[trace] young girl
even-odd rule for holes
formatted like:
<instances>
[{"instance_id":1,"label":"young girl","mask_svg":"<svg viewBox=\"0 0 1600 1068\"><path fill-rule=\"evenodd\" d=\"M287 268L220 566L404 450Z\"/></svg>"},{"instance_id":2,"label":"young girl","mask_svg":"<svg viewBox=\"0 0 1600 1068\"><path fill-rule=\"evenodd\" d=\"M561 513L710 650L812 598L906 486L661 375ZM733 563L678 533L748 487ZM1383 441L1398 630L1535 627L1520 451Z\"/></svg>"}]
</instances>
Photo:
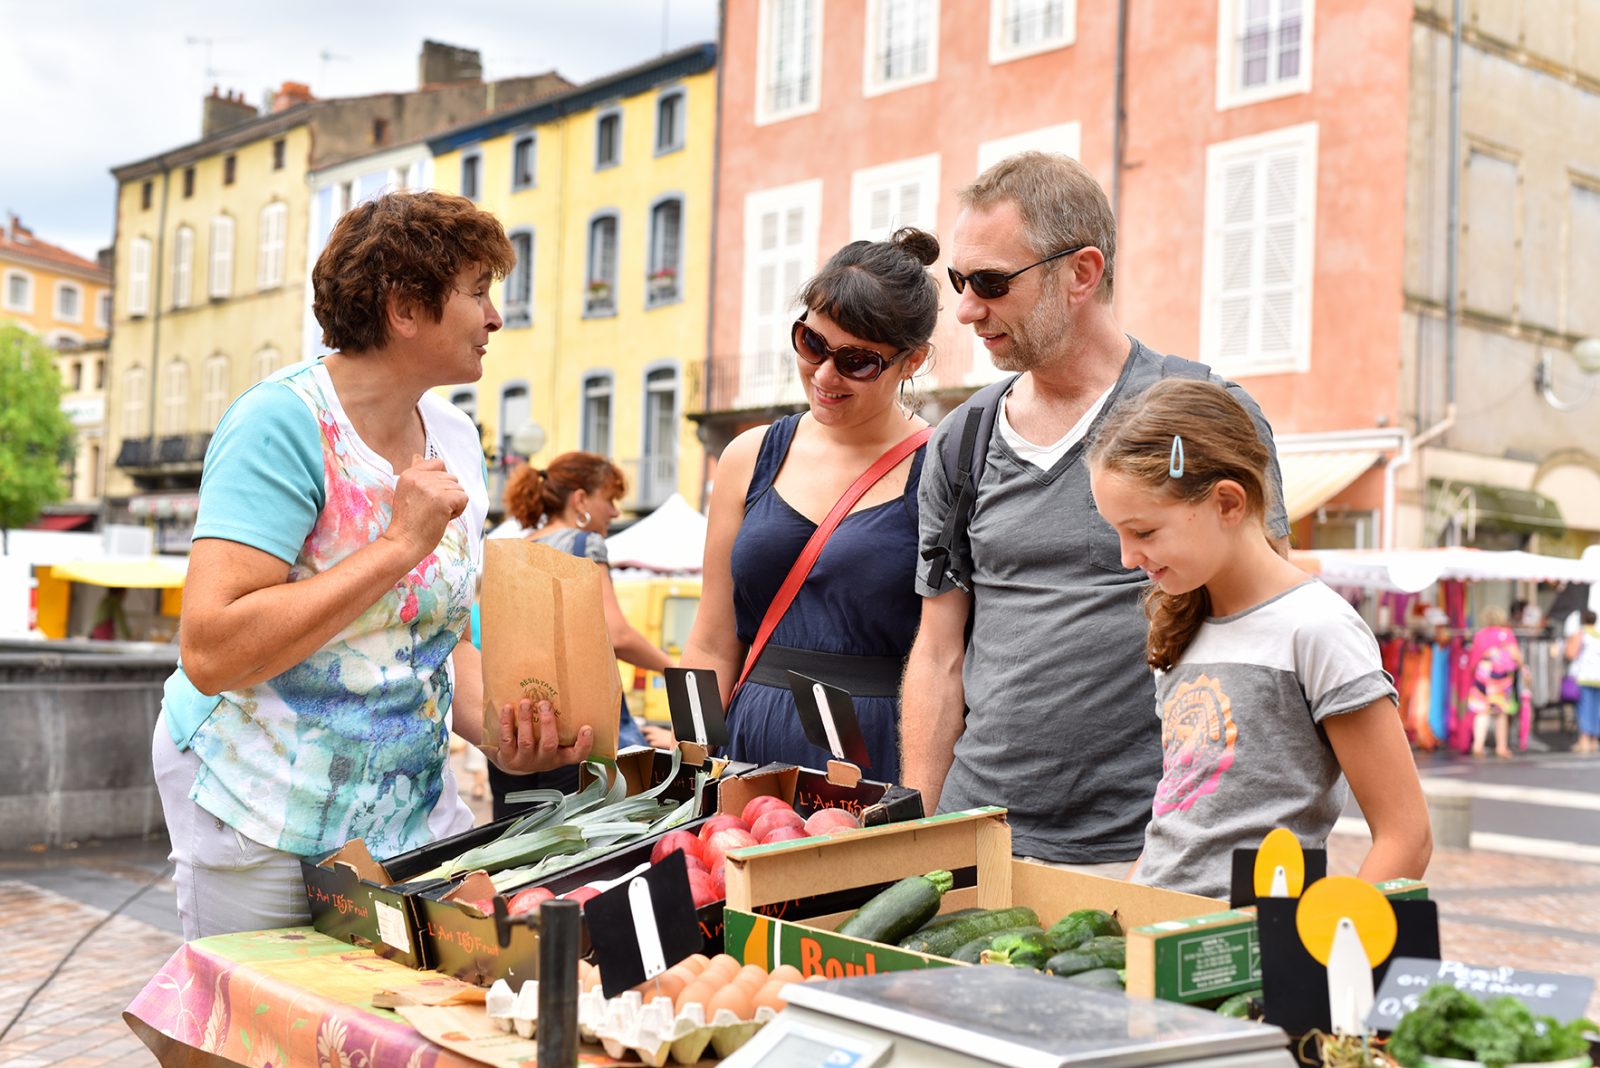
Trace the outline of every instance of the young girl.
<instances>
[{"instance_id":1,"label":"young girl","mask_svg":"<svg viewBox=\"0 0 1600 1068\"><path fill-rule=\"evenodd\" d=\"M1165 763L1135 881L1211 897L1228 897L1233 850L1255 847L1273 827L1288 827L1307 847L1320 847L1345 806L1348 779L1374 839L1358 874L1369 881L1422 876L1431 853L1431 834L1420 784L1396 710L1396 694L1370 630L1342 598L1286 560L1265 534L1268 456L1246 411L1222 386L1169 378L1113 413L1099 431L1090 456L1092 489L1098 510L1119 534L1123 565L1149 574L1147 661L1156 671Z\"/></svg>"}]
</instances>

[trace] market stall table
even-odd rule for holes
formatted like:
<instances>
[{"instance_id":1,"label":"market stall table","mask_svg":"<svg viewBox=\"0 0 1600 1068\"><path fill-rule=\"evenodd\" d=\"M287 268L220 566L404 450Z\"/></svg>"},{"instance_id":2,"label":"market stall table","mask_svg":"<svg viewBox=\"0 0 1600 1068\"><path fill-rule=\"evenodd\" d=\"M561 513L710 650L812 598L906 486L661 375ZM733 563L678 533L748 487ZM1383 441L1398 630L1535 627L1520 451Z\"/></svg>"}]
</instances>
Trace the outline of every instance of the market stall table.
<instances>
[{"instance_id":1,"label":"market stall table","mask_svg":"<svg viewBox=\"0 0 1600 1068\"><path fill-rule=\"evenodd\" d=\"M465 1068L479 1064L427 1041L395 1012L373 1007L373 997L385 991L422 993L431 987L460 985L436 972L413 970L304 927L222 935L193 941L180 947L130 1004L123 1017L166 1068L212 1066L227 1063L282 1066L340 1064L376 1068ZM580 1064L609 1065L618 1063L597 1050L583 1054Z\"/></svg>"}]
</instances>

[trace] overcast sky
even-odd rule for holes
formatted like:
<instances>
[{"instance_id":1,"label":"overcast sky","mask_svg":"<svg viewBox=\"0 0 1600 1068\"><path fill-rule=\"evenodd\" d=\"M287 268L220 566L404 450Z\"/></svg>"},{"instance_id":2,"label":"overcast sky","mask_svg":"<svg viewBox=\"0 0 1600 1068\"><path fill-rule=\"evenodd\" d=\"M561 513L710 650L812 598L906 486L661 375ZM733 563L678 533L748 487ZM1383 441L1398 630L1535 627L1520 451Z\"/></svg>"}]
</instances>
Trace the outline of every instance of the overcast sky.
<instances>
[{"instance_id":1,"label":"overcast sky","mask_svg":"<svg viewBox=\"0 0 1600 1068\"><path fill-rule=\"evenodd\" d=\"M7 104L0 164L0 211L18 214L39 237L89 257L113 241L116 185L108 169L199 139L202 98L213 84L241 91L258 105L265 91L287 80L307 82L318 97L414 89L421 42L427 38L481 51L487 79L554 70L576 82L598 77L679 47L716 38L717 0L469 0L458 5L402 0L373 4L335 0L276 0L272 3L239 4L209 0L50 0L0 0L0 100Z\"/></svg>"}]
</instances>

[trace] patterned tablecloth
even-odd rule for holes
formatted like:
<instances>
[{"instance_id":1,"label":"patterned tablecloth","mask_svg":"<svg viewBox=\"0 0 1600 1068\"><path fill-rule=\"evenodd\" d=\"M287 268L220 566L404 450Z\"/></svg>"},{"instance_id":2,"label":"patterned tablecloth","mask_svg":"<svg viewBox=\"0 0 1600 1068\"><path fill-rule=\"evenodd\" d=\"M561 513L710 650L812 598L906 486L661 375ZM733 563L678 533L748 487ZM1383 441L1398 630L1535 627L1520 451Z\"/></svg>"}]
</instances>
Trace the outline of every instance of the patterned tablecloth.
<instances>
[{"instance_id":1,"label":"patterned tablecloth","mask_svg":"<svg viewBox=\"0 0 1600 1068\"><path fill-rule=\"evenodd\" d=\"M123 1017L165 1065L216 1065L215 1055L252 1068L304 1065L325 1068L462 1068L476 1064L427 1041L393 1011L372 1007L373 995L386 990L401 991L449 982L435 972L412 970L304 927L234 934L201 939L180 947L130 1004Z\"/></svg>"}]
</instances>

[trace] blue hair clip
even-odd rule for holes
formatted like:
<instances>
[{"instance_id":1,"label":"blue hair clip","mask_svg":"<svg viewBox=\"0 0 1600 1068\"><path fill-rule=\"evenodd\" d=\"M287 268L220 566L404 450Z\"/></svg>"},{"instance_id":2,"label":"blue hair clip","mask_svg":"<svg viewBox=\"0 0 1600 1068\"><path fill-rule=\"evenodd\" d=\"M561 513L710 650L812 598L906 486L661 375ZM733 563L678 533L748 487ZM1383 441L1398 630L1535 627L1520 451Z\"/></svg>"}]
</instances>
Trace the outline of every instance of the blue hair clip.
<instances>
[{"instance_id":1,"label":"blue hair clip","mask_svg":"<svg viewBox=\"0 0 1600 1068\"><path fill-rule=\"evenodd\" d=\"M1174 434L1169 460L1169 476L1173 478L1181 478L1184 474L1184 452L1181 436Z\"/></svg>"}]
</instances>

